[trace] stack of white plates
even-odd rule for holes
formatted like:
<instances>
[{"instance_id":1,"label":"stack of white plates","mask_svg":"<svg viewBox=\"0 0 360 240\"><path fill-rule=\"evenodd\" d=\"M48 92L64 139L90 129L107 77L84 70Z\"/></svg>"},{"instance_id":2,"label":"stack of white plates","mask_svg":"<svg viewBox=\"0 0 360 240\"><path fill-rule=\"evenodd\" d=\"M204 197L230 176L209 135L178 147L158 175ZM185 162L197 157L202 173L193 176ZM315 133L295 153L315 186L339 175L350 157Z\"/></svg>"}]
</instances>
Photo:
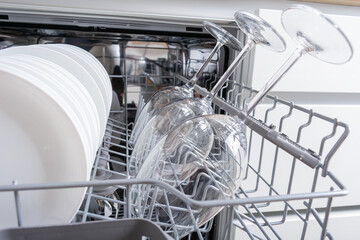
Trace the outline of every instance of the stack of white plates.
<instances>
[{"instance_id":1,"label":"stack of white plates","mask_svg":"<svg viewBox=\"0 0 360 240\"><path fill-rule=\"evenodd\" d=\"M0 51L0 145L2 149L0 175L0 185L11 184L13 180L17 180L20 184L78 181L88 180L96 153L101 143L103 138L112 100L112 91L110 81L107 73L99 61L88 52L73 46L61 44L37 45L10 48ZM64 223L71 221L79 207L85 194L85 189L64 189L60 190L20 192L20 197L23 223L25 226ZM0 229L17 225L13 195L9 193L0 193Z\"/></svg>"}]
</instances>

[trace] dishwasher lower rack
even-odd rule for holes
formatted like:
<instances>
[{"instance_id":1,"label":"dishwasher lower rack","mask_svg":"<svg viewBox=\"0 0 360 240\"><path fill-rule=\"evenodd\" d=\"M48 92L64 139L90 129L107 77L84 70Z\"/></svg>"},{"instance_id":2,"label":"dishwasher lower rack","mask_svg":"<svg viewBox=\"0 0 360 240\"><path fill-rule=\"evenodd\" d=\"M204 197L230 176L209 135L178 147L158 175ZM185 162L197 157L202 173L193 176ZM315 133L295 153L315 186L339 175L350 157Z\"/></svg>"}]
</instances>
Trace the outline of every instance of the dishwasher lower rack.
<instances>
[{"instance_id":1,"label":"dishwasher lower rack","mask_svg":"<svg viewBox=\"0 0 360 240\"><path fill-rule=\"evenodd\" d=\"M59 183L34 185L21 185L1 186L0 191L13 191L19 219L21 224L21 206L18 192L42 189L77 187L88 187L85 199L73 222L82 222L140 217L134 215L132 196L131 191L139 184L152 186L150 194L163 194L165 199L176 198L183 203L183 208L151 202L145 212L139 216L148 219L160 226L163 231L176 239L180 238L182 230L190 228L194 232L185 239L230 239L242 237L242 239L282 239L282 233L287 230L287 225L297 219L296 230L291 229L293 238L334 239L327 229L333 198L346 195L347 191L341 183L327 168L329 161L348 133L348 128L345 124L310 110L271 96L267 96L265 103L250 116L244 118L239 109L256 91L233 81L228 81L214 101L214 111L218 113L237 115L250 125L247 132L249 165L246 170L246 176L236 194L230 199L199 201L163 182L149 179L136 179L128 173L128 160L132 149L127 143L133 123L126 122L124 117L131 109L125 106L120 111L112 112L107 125L107 129L102 146L98 152L90 182ZM196 217L200 209L223 207L222 213L216 219L198 227ZM310 167L293 156L286 145L280 143L284 141L297 148L297 152L309 153L319 161L317 165ZM194 224L188 225L177 225L172 218L174 211L189 214ZM317 128L318 124L328 125L328 133L313 135L313 128ZM304 147L307 143L308 135L319 145L317 152ZM281 137L278 142L270 137L277 134ZM203 95L205 90L197 86L196 90ZM214 233L210 230L218 226L222 227ZM293 128L293 133L280 131ZM166 221L162 218L164 214L170 216ZM270 117L275 114L276 121ZM279 131L274 130L276 125Z\"/></svg>"}]
</instances>

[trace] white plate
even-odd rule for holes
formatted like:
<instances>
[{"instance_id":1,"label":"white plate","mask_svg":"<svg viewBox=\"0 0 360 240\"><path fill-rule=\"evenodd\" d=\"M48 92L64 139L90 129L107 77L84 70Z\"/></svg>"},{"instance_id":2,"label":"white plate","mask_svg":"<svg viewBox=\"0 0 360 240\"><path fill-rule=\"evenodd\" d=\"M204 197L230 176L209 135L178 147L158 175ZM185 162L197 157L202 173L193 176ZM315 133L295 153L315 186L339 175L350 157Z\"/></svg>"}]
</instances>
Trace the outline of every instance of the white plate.
<instances>
[{"instance_id":1,"label":"white plate","mask_svg":"<svg viewBox=\"0 0 360 240\"><path fill-rule=\"evenodd\" d=\"M98 101L103 103L103 108L101 112L98 113L102 115L100 119L100 126L101 128L99 141L98 148L102 142L109 113L108 107L109 108L106 94L107 94L105 86L103 80L99 80L99 75L94 73L98 73L94 64L93 61L87 60L83 57L79 56L79 54L72 49L79 49L79 48L72 46L74 48L69 48L67 44L47 44L45 45L39 45L45 48L56 51L60 51L64 54L73 59L79 64L82 65L86 72L92 76L93 83L97 88L100 93L97 97L93 96L94 101L96 102Z\"/></svg>"},{"instance_id":2,"label":"white plate","mask_svg":"<svg viewBox=\"0 0 360 240\"><path fill-rule=\"evenodd\" d=\"M35 77L57 92L67 104L72 112L71 117L79 119L78 129L82 133L81 135L85 142L89 155L87 159L88 167L87 165L88 174L89 176L94 161L97 149L97 145L99 134L97 127L98 123L93 115L97 114L93 112L95 107L91 108L87 101L89 100L90 96L84 97L82 93L88 94L85 90L82 92L74 86L77 84L79 88L79 83L77 83L73 76L64 74L67 72L55 70L58 66L40 58L26 55L6 55L6 61L10 64L21 66Z\"/></svg>"},{"instance_id":3,"label":"white plate","mask_svg":"<svg viewBox=\"0 0 360 240\"><path fill-rule=\"evenodd\" d=\"M91 146L92 156L95 156L96 152L98 148L98 144L100 136L100 127L97 109L96 108L89 93L87 91L77 80L73 75L66 71L58 67L58 65L52 63L46 60L31 56L19 55L18 57L16 56L7 57L7 59L16 59L20 61L28 61L28 64L36 66L36 71L43 70L42 73L46 75L45 80L47 84L51 84L48 80L52 79L57 86L62 88L63 92L63 98L68 99L69 103L80 118L81 122L86 128L86 133L89 140ZM90 160L93 162L94 157Z\"/></svg>"},{"instance_id":4,"label":"white plate","mask_svg":"<svg viewBox=\"0 0 360 240\"><path fill-rule=\"evenodd\" d=\"M71 45L65 45L65 47L71 48L78 52L80 54L84 55L96 65L97 69L103 77L103 82L106 86L107 87L107 91L111 91L111 82L109 78L109 75L102 63L91 53L79 47L78 47ZM111 96L110 98L107 99L111 99ZM110 101L109 103L111 103Z\"/></svg>"},{"instance_id":5,"label":"white plate","mask_svg":"<svg viewBox=\"0 0 360 240\"><path fill-rule=\"evenodd\" d=\"M112 99L112 90L110 80L108 75L106 71L100 62L92 55L88 52L80 48L71 45L65 44L50 44L47 46L54 48L60 49L64 51L64 54L70 54L74 59L85 67L91 75L93 75L97 82L99 88L102 92L106 107L107 113L109 113Z\"/></svg>"},{"instance_id":6,"label":"white plate","mask_svg":"<svg viewBox=\"0 0 360 240\"><path fill-rule=\"evenodd\" d=\"M96 82L98 86L98 87L102 93L104 104L105 102L106 119L107 121L109 114L109 110L110 106L108 102L108 98L107 95L108 93L107 88L103 80L102 79L104 78L100 72L96 69L98 68L94 61L88 57L88 54L85 54L86 51L82 50L83 51L79 51L78 48L70 45L64 44L48 44L47 46L52 49L55 49L61 51L75 60L79 63L84 66L84 68L88 70L88 72L92 75ZM102 140L105 132L101 132L101 137L100 139ZM101 144L101 141L98 143Z\"/></svg>"},{"instance_id":7,"label":"white plate","mask_svg":"<svg viewBox=\"0 0 360 240\"><path fill-rule=\"evenodd\" d=\"M98 116L100 119L100 133L104 133L107 119L106 116L106 107L100 90L97 85L97 82L93 78L82 65L69 56L65 54L63 54L60 50L47 47L49 45L33 45L29 46L13 47L0 51L0 55L9 54L24 54L39 57L52 62L58 65L63 68L67 71L71 73L86 89L90 94L97 108L98 112Z\"/></svg>"},{"instance_id":8,"label":"white plate","mask_svg":"<svg viewBox=\"0 0 360 240\"><path fill-rule=\"evenodd\" d=\"M112 99L112 88L110 79L108 74L106 70L99 60L94 56L90 53L81 48L73 46L74 45L63 45L67 48L72 49L77 52L77 53L83 57L88 59L95 67L97 71L103 77L99 78L101 82L105 87L107 93L106 95L108 104L111 105ZM110 107L109 105L109 109L110 111Z\"/></svg>"},{"instance_id":9,"label":"white plate","mask_svg":"<svg viewBox=\"0 0 360 240\"><path fill-rule=\"evenodd\" d=\"M86 149L77 127L74 123L68 105L57 92L19 66L13 67L5 60L0 61L0 133L0 145L5 146L2 150L0 174L0 184L11 184L12 180L18 180L20 184L75 181L88 180ZM21 192L20 195L22 215L24 226L54 224L63 224L70 221L80 206L85 193L85 188ZM12 193L0 193L0 228L12 227L16 226L16 218L13 195Z\"/></svg>"}]
</instances>

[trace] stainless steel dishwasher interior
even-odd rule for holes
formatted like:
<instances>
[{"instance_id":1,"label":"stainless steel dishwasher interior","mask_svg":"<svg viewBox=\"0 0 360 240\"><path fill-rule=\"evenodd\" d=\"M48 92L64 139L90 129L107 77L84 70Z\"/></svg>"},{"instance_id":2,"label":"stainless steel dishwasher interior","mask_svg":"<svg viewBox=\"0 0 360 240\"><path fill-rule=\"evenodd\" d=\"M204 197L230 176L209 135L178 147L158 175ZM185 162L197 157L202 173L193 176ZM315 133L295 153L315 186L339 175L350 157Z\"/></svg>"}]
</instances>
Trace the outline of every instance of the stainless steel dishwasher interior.
<instances>
[{"instance_id":1,"label":"stainless steel dishwasher interior","mask_svg":"<svg viewBox=\"0 0 360 240\"><path fill-rule=\"evenodd\" d=\"M182 200L189 203L189 215L199 207L226 206L218 217L203 226L195 227L192 238L219 239L231 239L236 232L246 239L281 239L281 231L292 218L300 219L301 224L297 237L305 236L310 225L316 225L315 238L333 238L326 228L331 206L332 198L347 194L346 190L336 177L326 170L328 162L349 131L346 124L272 96L267 97L264 111L256 111L249 117L242 115L241 110L245 101L253 96L256 90L246 86L238 78L228 81L214 102L215 113L238 115L249 125L248 134L249 148L248 157L250 161L244 182L234 198L228 201L211 203L199 202L197 206L187 201L186 196ZM59 28L32 26L26 27L9 25L0 27L0 49L21 45L64 43L78 46L89 51L102 63L109 74L113 88L114 100L103 144L99 150L91 178L85 200L74 221L79 222L125 218L131 217L129 194L130 186L137 183L120 182L121 180L135 178L128 173L127 160L132 150L127 141L136 117L138 107L144 104L155 91L165 86L182 84L194 74L215 44L215 40L205 33L194 32L190 33L138 32L95 31L77 30L67 27ZM212 60L196 87L197 95L205 95L204 89L210 89L226 67L234 53L224 47ZM276 145L278 140L284 142L318 159L320 164L313 169L300 162L293 156L282 150L288 148ZM330 132L315 137L319 145L309 146L302 140L317 124L327 124ZM166 233L176 237L176 223L163 223L157 214L151 214L146 217L159 224ZM307 179L301 187L295 182L303 182L303 176L297 176L298 168L306 168ZM297 121L297 128L287 132L282 132L291 120ZM277 111L281 112L281 119L273 119L268 116ZM91 184L93 180L113 181L103 185ZM278 179L279 171L285 171L289 173L285 179ZM264 163L270 163L271 168L263 168ZM321 176L321 170L326 177ZM271 138L276 134L276 139Z\"/></svg>"}]
</instances>

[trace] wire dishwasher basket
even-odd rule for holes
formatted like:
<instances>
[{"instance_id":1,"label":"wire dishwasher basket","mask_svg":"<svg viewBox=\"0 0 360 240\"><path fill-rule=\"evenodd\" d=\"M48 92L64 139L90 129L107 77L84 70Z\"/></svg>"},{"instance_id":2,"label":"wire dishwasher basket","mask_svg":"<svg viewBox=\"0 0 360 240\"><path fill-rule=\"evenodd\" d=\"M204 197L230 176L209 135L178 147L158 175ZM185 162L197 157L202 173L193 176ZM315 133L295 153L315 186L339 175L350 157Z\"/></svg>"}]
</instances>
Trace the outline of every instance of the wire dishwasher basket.
<instances>
[{"instance_id":1,"label":"wire dishwasher basket","mask_svg":"<svg viewBox=\"0 0 360 240\"><path fill-rule=\"evenodd\" d=\"M165 197L170 194L183 202L186 207L179 209L152 201L148 215L144 214L144 218L158 225L167 235L155 235L150 231L139 234L145 239L178 238L179 231L190 227L194 233L188 239L234 239L281 239L285 231L291 231L294 239L333 238L327 227L333 198L346 195L347 191L341 183L328 169L331 158L349 133L348 125L336 120L273 96L267 96L265 101L248 117L241 112L245 102L258 91L244 85L237 79L228 81L214 101L215 113L236 115L246 123L247 128L249 162L243 182L233 198L207 201L198 201L160 181L148 179L138 179L128 173L128 159L132 150L127 142L136 116L136 108L144 103L155 90L166 85L180 85L188 80L181 75L190 76L204 59L208 45L213 46L214 42L208 35L197 33L197 29L181 41L176 37L169 37L149 35L125 36L121 34L96 35L70 30L38 29L35 33L32 27L5 26L1 29L4 34L2 48L20 44L65 42L79 46L92 52L107 68L120 104L110 115L103 143L97 154L90 182L55 183L24 185L14 182L14 185L0 186L0 192L8 191L13 192L18 218L19 230L23 229L21 215L21 192L43 189L87 187L86 197L72 224L75 232L90 231L78 222L90 222L96 224L98 220L107 220L130 219L134 217L132 209L132 186L139 184L155 185L157 193L162 193ZM195 87L197 93L204 96L223 70L221 66L232 56L226 48L214 58L204 74L200 84ZM224 205L223 211L213 220L202 226L196 225L196 213L203 208L210 208ZM178 226L171 219L174 210L187 212L193 219L193 226ZM108 236L104 232L103 239L137 239L139 235ZM161 208L170 218L169 222L164 222L156 209ZM53 232L41 227L31 231L47 233L54 237ZM102 229L107 221L100 221L99 225L89 225L91 229ZM124 222L108 221L113 227L129 225ZM327 126L328 132L316 132L318 125ZM92 237L90 233L86 235L76 235L79 239ZM139 232L146 226L142 224L134 226ZM67 226L62 226L54 231L66 231ZM146 53L146 57L139 57L136 52ZM42 239L58 239L48 237Z\"/></svg>"}]
</instances>

